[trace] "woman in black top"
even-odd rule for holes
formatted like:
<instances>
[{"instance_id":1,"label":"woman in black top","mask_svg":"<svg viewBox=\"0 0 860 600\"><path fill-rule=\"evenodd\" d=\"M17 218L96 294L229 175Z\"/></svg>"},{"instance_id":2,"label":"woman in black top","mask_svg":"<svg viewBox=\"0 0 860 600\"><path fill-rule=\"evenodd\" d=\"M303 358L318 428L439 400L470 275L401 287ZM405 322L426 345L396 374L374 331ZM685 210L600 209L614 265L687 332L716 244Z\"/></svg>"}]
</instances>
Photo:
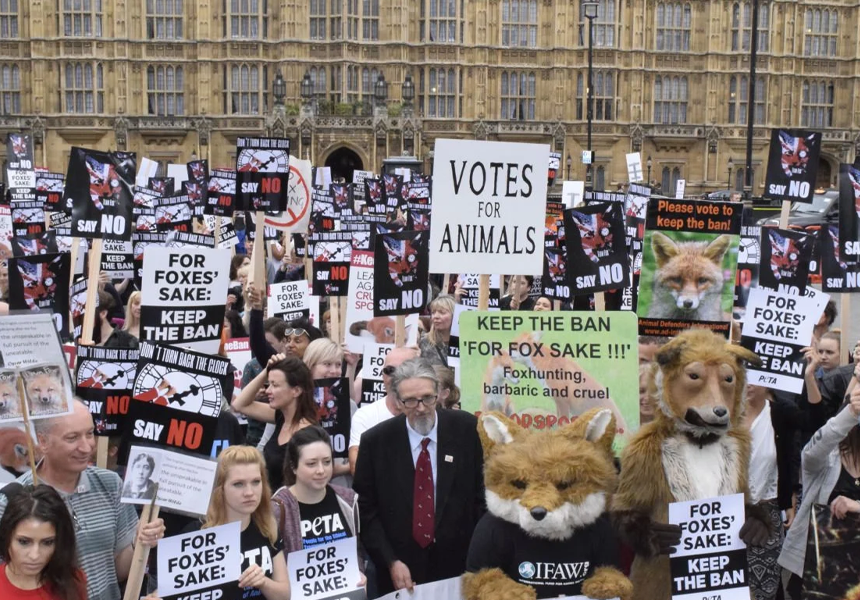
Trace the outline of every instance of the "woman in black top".
<instances>
[{"instance_id":1,"label":"woman in black top","mask_svg":"<svg viewBox=\"0 0 860 600\"><path fill-rule=\"evenodd\" d=\"M233 409L256 420L275 424L275 432L262 450L266 461L269 482L272 489L280 489L283 479L283 468L286 445L296 431L304 427L317 423L317 413L314 395L313 381L309 370L302 360L294 356L286 357L281 353L270 358L266 371L260 373L240 394L232 403ZM268 405L254 401L256 394L267 382Z\"/></svg>"}]
</instances>

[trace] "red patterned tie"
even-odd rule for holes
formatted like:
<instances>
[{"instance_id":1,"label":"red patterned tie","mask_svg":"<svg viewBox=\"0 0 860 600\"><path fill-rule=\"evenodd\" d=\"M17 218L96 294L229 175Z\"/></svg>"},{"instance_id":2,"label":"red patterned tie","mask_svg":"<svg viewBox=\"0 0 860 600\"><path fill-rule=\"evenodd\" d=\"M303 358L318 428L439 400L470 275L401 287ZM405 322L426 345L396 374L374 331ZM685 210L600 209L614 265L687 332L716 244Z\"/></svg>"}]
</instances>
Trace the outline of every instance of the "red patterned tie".
<instances>
[{"instance_id":1,"label":"red patterned tie","mask_svg":"<svg viewBox=\"0 0 860 600\"><path fill-rule=\"evenodd\" d=\"M433 474L430 456L427 448L431 440L425 437L422 441L422 447L416 465L413 495L414 499L413 506L413 538L420 547L425 548L433 541L435 521Z\"/></svg>"}]
</instances>

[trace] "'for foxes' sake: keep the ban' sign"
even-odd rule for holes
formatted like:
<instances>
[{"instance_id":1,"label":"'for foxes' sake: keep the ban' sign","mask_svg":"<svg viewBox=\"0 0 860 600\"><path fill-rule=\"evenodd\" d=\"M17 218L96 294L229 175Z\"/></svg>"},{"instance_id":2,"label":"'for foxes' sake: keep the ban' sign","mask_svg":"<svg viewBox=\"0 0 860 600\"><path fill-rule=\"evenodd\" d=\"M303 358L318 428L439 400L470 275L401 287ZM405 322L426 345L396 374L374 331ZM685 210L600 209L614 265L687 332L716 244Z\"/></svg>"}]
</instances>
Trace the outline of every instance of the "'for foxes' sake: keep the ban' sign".
<instances>
[{"instance_id":1,"label":"'for foxes' sake: keep the ban' sign","mask_svg":"<svg viewBox=\"0 0 860 600\"><path fill-rule=\"evenodd\" d=\"M545 210L547 187L546 167L549 157L549 145L439 139L435 145L433 219L430 242L430 273L466 272L480 274L535 273L542 271Z\"/></svg>"}]
</instances>

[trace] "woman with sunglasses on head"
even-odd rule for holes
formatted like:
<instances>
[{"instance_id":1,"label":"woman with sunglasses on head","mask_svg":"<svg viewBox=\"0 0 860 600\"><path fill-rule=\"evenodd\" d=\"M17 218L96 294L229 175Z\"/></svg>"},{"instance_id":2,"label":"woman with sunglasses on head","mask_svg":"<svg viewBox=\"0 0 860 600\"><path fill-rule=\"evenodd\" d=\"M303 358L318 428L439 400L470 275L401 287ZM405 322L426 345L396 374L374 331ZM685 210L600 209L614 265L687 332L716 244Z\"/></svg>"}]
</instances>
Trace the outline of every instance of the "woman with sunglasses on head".
<instances>
[{"instance_id":1,"label":"woman with sunglasses on head","mask_svg":"<svg viewBox=\"0 0 860 600\"><path fill-rule=\"evenodd\" d=\"M312 377L310 371L298 357L279 354L271 357L265 371L261 372L232 402L232 408L248 417L268 423L274 423L275 429L271 438L266 443L262 451L266 461L269 485L274 489L281 487L283 476L282 470L287 444L295 432L309 425L317 424L317 414ZM266 392L269 403L255 402L256 393L267 383Z\"/></svg>"},{"instance_id":2,"label":"woman with sunglasses on head","mask_svg":"<svg viewBox=\"0 0 860 600\"><path fill-rule=\"evenodd\" d=\"M0 598L20 600L87 600L85 575L78 565L74 524L66 506L58 492L47 485L28 485L10 494L9 502L0 522L0 557L5 564L0 565Z\"/></svg>"},{"instance_id":3,"label":"woman with sunglasses on head","mask_svg":"<svg viewBox=\"0 0 860 600\"><path fill-rule=\"evenodd\" d=\"M249 342L253 356L262 364L267 364L270 358L276 354L276 349L266 340L263 313L265 303L263 293L253 285L249 291L248 305L250 309L250 316L248 324ZM284 335L285 353L301 358L307 345L312 341L323 337L322 332L305 319L298 319L289 322Z\"/></svg>"}]
</instances>

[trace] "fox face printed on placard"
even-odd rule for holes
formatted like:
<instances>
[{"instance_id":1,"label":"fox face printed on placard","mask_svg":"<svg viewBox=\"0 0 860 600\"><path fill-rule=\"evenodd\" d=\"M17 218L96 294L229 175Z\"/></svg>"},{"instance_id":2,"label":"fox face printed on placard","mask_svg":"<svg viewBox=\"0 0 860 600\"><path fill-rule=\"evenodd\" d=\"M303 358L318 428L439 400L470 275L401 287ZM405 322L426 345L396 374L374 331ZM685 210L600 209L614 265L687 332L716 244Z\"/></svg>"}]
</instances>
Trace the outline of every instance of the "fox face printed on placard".
<instances>
[{"instance_id":1,"label":"fox face printed on placard","mask_svg":"<svg viewBox=\"0 0 860 600\"><path fill-rule=\"evenodd\" d=\"M337 215L339 215L346 210L352 210L353 203L352 196L352 188L351 184L330 184L330 193L334 206L334 210Z\"/></svg>"},{"instance_id":2,"label":"fox face printed on placard","mask_svg":"<svg viewBox=\"0 0 860 600\"><path fill-rule=\"evenodd\" d=\"M155 178L149 178L148 183L148 188L163 197L173 195L175 191L175 179L172 177L157 177Z\"/></svg>"},{"instance_id":3,"label":"fox face printed on placard","mask_svg":"<svg viewBox=\"0 0 860 600\"><path fill-rule=\"evenodd\" d=\"M839 231L842 232L841 241L838 247L843 262L855 262L860 260L860 168L847 164L840 164L839 193Z\"/></svg>"},{"instance_id":4,"label":"fox face printed on placard","mask_svg":"<svg viewBox=\"0 0 860 600\"><path fill-rule=\"evenodd\" d=\"M628 284L630 267L626 246L623 207L621 203L609 202L598 202L585 207L566 210L564 216L568 264L568 280L574 294L583 294L618 289Z\"/></svg>"},{"instance_id":5,"label":"fox face printed on placard","mask_svg":"<svg viewBox=\"0 0 860 600\"><path fill-rule=\"evenodd\" d=\"M103 152L72 147L63 198L64 210L70 210L72 215L71 234L76 237L130 240L132 231L133 189L135 178L136 166L133 153Z\"/></svg>"},{"instance_id":6,"label":"fox face printed on placard","mask_svg":"<svg viewBox=\"0 0 860 600\"><path fill-rule=\"evenodd\" d=\"M9 259L8 264L9 286L9 308L12 310L53 312L58 329L63 339L68 339L69 292L70 286L70 254L47 254Z\"/></svg>"},{"instance_id":7,"label":"fox face printed on placard","mask_svg":"<svg viewBox=\"0 0 860 600\"><path fill-rule=\"evenodd\" d=\"M822 289L826 292L857 292L860 288L860 262L854 261L846 262L840 254L840 235L839 228L833 224L827 224L820 228L818 237L819 257L819 262L821 270Z\"/></svg>"},{"instance_id":8,"label":"fox face printed on placard","mask_svg":"<svg viewBox=\"0 0 860 600\"><path fill-rule=\"evenodd\" d=\"M545 255L544 264L544 271L542 279L542 295L555 299L569 300L571 296L570 288L567 278L567 271L566 248L557 244L557 240L553 238L553 247L546 247L544 251Z\"/></svg>"},{"instance_id":9,"label":"fox face printed on placard","mask_svg":"<svg viewBox=\"0 0 860 600\"><path fill-rule=\"evenodd\" d=\"M780 128L772 130L764 195L773 199L808 203L812 201L815 186L821 142L821 133L805 130Z\"/></svg>"},{"instance_id":10,"label":"fox face printed on placard","mask_svg":"<svg viewBox=\"0 0 860 600\"><path fill-rule=\"evenodd\" d=\"M812 236L806 233L790 230L785 230L767 227L763 227L761 233L761 261L759 269L759 283L761 287L783 291L795 295L802 295L806 288L813 242Z\"/></svg>"},{"instance_id":11,"label":"fox face printed on placard","mask_svg":"<svg viewBox=\"0 0 860 600\"><path fill-rule=\"evenodd\" d=\"M7 138L7 144L8 168L13 170L24 169L33 169L33 150L32 139L29 134L15 133L10 133Z\"/></svg>"},{"instance_id":12,"label":"fox face printed on placard","mask_svg":"<svg viewBox=\"0 0 860 600\"><path fill-rule=\"evenodd\" d=\"M50 230L43 233L29 236L19 236L11 240L13 255L16 257L41 255L46 254L54 254L58 252L56 237L56 231Z\"/></svg>"},{"instance_id":13,"label":"fox face printed on placard","mask_svg":"<svg viewBox=\"0 0 860 600\"><path fill-rule=\"evenodd\" d=\"M405 315L421 311L426 303L429 271L428 231L402 231L397 233L380 234L375 236L374 277L374 316Z\"/></svg>"},{"instance_id":14,"label":"fox face printed on placard","mask_svg":"<svg viewBox=\"0 0 860 600\"><path fill-rule=\"evenodd\" d=\"M347 443L351 424L349 379L344 378L329 378L314 380L314 399L317 406L317 420L330 436L334 458L347 458Z\"/></svg>"},{"instance_id":15,"label":"fox face printed on placard","mask_svg":"<svg viewBox=\"0 0 860 600\"><path fill-rule=\"evenodd\" d=\"M235 171L216 169L212 171L207 183L207 200L204 213L223 216L232 214L234 208L236 189L236 175Z\"/></svg>"},{"instance_id":16,"label":"fox face printed on placard","mask_svg":"<svg viewBox=\"0 0 860 600\"><path fill-rule=\"evenodd\" d=\"M383 174L381 178L383 184L384 200L389 210L400 206L403 200L401 191L403 182L401 175Z\"/></svg>"}]
</instances>

